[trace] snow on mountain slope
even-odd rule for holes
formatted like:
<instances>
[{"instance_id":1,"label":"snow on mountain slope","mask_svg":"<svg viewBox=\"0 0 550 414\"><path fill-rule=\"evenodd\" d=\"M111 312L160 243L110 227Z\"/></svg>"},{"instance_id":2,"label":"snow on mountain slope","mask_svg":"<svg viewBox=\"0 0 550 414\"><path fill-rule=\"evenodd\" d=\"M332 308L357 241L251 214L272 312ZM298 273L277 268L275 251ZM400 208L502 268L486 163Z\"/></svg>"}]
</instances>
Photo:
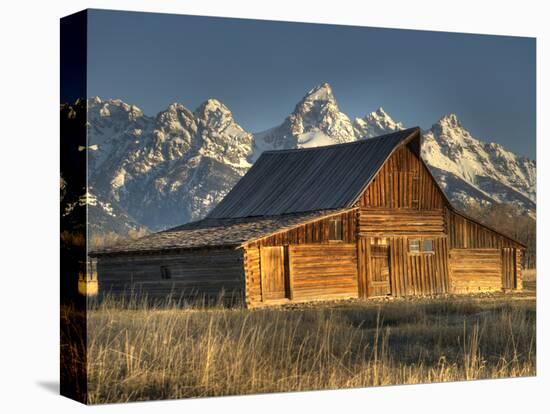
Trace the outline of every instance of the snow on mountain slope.
<instances>
[{"instance_id":1,"label":"snow on mountain slope","mask_svg":"<svg viewBox=\"0 0 550 414\"><path fill-rule=\"evenodd\" d=\"M445 189L447 196L457 207L462 208L477 204L486 205L494 203L513 203L533 215L535 210L535 191L536 167L534 162L524 157L519 157L496 143L485 143L472 136L460 123L454 113L443 117L428 130L423 132L423 157L436 178ZM329 84L323 84L309 92L282 125L255 135L255 160L263 150L327 145L338 142L346 142L358 139L366 139L406 128L402 123L396 121L381 107L362 118L356 118L353 123L353 132L349 128L349 118L339 111Z\"/></svg>"},{"instance_id":2,"label":"snow on mountain slope","mask_svg":"<svg viewBox=\"0 0 550 414\"><path fill-rule=\"evenodd\" d=\"M363 118L356 118L354 121L354 127L356 138L369 138L393 132L404 129L403 123L395 122L384 110L381 106L375 111L368 114Z\"/></svg>"},{"instance_id":3,"label":"snow on mountain slope","mask_svg":"<svg viewBox=\"0 0 550 414\"><path fill-rule=\"evenodd\" d=\"M250 154L253 137L234 121L230 110L222 103L214 99L209 99L196 110L195 116L198 121L199 129L198 135L201 140L199 152L203 155L214 159L244 173L251 165L247 158Z\"/></svg>"},{"instance_id":4,"label":"snow on mountain slope","mask_svg":"<svg viewBox=\"0 0 550 414\"><path fill-rule=\"evenodd\" d=\"M348 142L355 140L355 134L352 123L347 115L341 112L329 84L323 83L308 92L296 106L294 110L284 121L280 126L258 133L254 134L254 153L251 160L255 161L263 151L277 149L302 148L320 146Z\"/></svg>"},{"instance_id":5,"label":"snow on mountain slope","mask_svg":"<svg viewBox=\"0 0 550 414\"><path fill-rule=\"evenodd\" d=\"M60 189L61 193L61 229L69 232L82 231L86 219L91 234L96 232L101 233L112 232L122 235L127 235L130 231L143 229L143 225L137 222L126 213L116 201L106 199L95 193L95 189L91 186L86 187L84 174L86 162L86 149L88 153L89 166L98 158L111 155L107 152L99 153L100 145L84 145L86 137L82 133L81 126L90 118L86 108L92 106L96 113L92 117L102 111L105 119L98 123L103 133L97 137L102 142L101 150L111 146L111 140L115 140L123 131L131 120L122 113L128 111L126 115L138 114L135 109L128 107L119 111L120 101L110 101L99 107L100 100L94 99L92 103L80 100L70 105L61 105L61 146L62 156ZM108 110L115 115L110 121L106 114ZM134 120L142 116L140 113ZM110 102L115 103L111 106Z\"/></svg>"},{"instance_id":6,"label":"snow on mountain slope","mask_svg":"<svg viewBox=\"0 0 550 414\"><path fill-rule=\"evenodd\" d=\"M264 150L313 147L364 139L402 129L405 125L396 121L381 108L351 122L348 116L340 111L330 85L325 83L309 91L281 125L253 135L245 130L237 123L228 107L216 99L208 99L193 112L180 103L173 103L154 117L146 116L138 107L116 99L89 98L87 102L88 145L75 151L81 157L86 149L88 155L90 193L97 199L94 205L88 203L91 218L97 221L92 231L124 231L141 225L156 230L202 218L219 202ZM499 203L514 203L533 216L535 211L536 162L514 154L495 143L485 143L472 136L460 123L454 114L443 117L428 130L423 132L423 158L451 201L458 207ZM63 209L76 208L83 189L73 190L67 176L63 175ZM75 118L86 112L86 107L81 100L78 104L62 107L62 117Z\"/></svg>"},{"instance_id":7,"label":"snow on mountain slope","mask_svg":"<svg viewBox=\"0 0 550 414\"><path fill-rule=\"evenodd\" d=\"M88 112L88 143L92 150L89 154L89 162L92 170L100 169L102 164L108 158L112 158L116 150L123 142L127 144L137 143L145 128L146 129L151 125L152 119L145 116L139 108L133 105L129 105L118 99L111 99L103 101L98 97L94 97L87 100Z\"/></svg>"},{"instance_id":8,"label":"snow on mountain slope","mask_svg":"<svg viewBox=\"0 0 550 414\"><path fill-rule=\"evenodd\" d=\"M200 218L210 210L232 187L251 165L248 160L252 147L252 136L234 121L231 111L219 101L211 98L199 106L194 113L178 102L172 104L154 118L145 117L139 108L117 100L102 101L98 98L91 98L88 103L89 143L98 148L94 151L89 151L90 163L90 184L105 199L118 204L139 222L153 229L159 229Z\"/></svg>"},{"instance_id":9,"label":"snow on mountain slope","mask_svg":"<svg viewBox=\"0 0 550 414\"><path fill-rule=\"evenodd\" d=\"M423 146L422 153L423 157L430 167L451 174L467 183L486 195L496 203L513 203L532 213L535 211L536 193L536 167L535 162L506 150L501 145L494 143L485 143L472 136L470 132L463 127L455 114L450 114L443 117L428 130L423 133ZM456 200L462 205L467 204L464 197L457 194L447 192L452 200Z\"/></svg>"}]
</instances>

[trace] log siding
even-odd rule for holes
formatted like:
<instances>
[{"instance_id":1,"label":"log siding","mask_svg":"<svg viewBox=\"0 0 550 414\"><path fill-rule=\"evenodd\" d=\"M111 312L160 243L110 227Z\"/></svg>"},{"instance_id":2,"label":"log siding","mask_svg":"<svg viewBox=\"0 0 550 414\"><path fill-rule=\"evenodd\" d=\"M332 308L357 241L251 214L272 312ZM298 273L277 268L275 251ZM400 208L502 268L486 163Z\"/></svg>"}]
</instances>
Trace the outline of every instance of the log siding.
<instances>
[{"instance_id":1,"label":"log siding","mask_svg":"<svg viewBox=\"0 0 550 414\"><path fill-rule=\"evenodd\" d=\"M513 247L522 247L518 244L505 236L478 223L456 212L446 209L446 219L449 232L450 248L455 249L496 248Z\"/></svg>"},{"instance_id":2,"label":"log siding","mask_svg":"<svg viewBox=\"0 0 550 414\"><path fill-rule=\"evenodd\" d=\"M243 255L241 250L229 249L211 249L207 250L189 250L171 254L162 255L146 254L104 257L97 264L99 290L101 296L110 295L118 297L129 297L133 295L145 295L150 299L165 299L171 295L174 299L208 298L215 299L222 296L233 299L242 298L244 291ZM170 278L163 278L161 267L168 272Z\"/></svg>"},{"instance_id":3,"label":"log siding","mask_svg":"<svg viewBox=\"0 0 550 414\"><path fill-rule=\"evenodd\" d=\"M477 248L475 249L455 249L451 250L450 259L451 283L453 293L466 293L488 291L497 291L503 289L502 254L501 249L491 248Z\"/></svg>"}]
</instances>

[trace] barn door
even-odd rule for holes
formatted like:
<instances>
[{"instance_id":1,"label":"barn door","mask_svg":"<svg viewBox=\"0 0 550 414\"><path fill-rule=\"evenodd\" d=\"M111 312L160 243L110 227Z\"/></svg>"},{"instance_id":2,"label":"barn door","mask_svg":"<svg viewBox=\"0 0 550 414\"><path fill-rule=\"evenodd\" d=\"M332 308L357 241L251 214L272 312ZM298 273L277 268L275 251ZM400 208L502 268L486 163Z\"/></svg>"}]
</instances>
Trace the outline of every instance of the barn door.
<instances>
[{"instance_id":1,"label":"barn door","mask_svg":"<svg viewBox=\"0 0 550 414\"><path fill-rule=\"evenodd\" d=\"M262 288L262 297L264 301L273 300L277 300L289 298L288 268L285 258L285 246L276 246L274 247L261 247L260 252L261 257L260 260Z\"/></svg>"},{"instance_id":2,"label":"barn door","mask_svg":"<svg viewBox=\"0 0 550 414\"><path fill-rule=\"evenodd\" d=\"M501 252L501 261L502 283L502 289L516 289L516 248L503 248Z\"/></svg>"},{"instance_id":3,"label":"barn door","mask_svg":"<svg viewBox=\"0 0 550 414\"><path fill-rule=\"evenodd\" d=\"M388 245L376 244L371 244L370 249L370 257L369 264L370 270L368 273L370 278L367 282L368 296L384 296L391 293L390 286L389 249Z\"/></svg>"}]
</instances>

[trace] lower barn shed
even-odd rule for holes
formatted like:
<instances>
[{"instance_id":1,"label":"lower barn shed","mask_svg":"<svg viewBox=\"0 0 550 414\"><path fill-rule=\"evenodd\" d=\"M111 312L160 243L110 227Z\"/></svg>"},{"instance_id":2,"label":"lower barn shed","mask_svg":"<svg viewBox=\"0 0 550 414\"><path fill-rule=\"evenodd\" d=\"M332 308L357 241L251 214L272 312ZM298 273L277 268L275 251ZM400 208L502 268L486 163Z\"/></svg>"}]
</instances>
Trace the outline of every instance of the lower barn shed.
<instances>
[{"instance_id":1,"label":"lower barn shed","mask_svg":"<svg viewBox=\"0 0 550 414\"><path fill-rule=\"evenodd\" d=\"M418 127L395 133L350 143L313 148L264 152L249 171L205 219L91 253L96 260L100 294L128 295L138 293L154 298L179 297L228 297L241 300L249 307L308 301L381 296L427 295L522 289L521 267L524 245L454 209L420 157L421 137Z\"/></svg>"}]
</instances>

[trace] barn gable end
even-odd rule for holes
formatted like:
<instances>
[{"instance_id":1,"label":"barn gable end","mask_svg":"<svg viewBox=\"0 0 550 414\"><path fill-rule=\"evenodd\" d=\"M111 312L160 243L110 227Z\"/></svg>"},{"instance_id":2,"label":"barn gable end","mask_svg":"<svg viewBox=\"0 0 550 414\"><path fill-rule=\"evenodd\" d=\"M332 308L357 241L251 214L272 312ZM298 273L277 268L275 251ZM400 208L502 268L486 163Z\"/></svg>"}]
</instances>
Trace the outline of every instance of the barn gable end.
<instances>
[{"instance_id":1,"label":"barn gable end","mask_svg":"<svg viewBox=\"0 0 550 414\"><path fill-rule=\"evenodd\" d=\"M444 293L458 293L518 288L521 284L521 244L479 223L454 209L419 155L421 137L418 132L406 145L402 145L392 153L357 200L358 214L358 250L360 295L364 297L385 295L389 292L395 296ZM380 252L385 250L388 271L380 268ZM428 251L422 251L425 243L432 246ZM421 251L415 251L418 245Z\"/></svg>"}]
</instances>

